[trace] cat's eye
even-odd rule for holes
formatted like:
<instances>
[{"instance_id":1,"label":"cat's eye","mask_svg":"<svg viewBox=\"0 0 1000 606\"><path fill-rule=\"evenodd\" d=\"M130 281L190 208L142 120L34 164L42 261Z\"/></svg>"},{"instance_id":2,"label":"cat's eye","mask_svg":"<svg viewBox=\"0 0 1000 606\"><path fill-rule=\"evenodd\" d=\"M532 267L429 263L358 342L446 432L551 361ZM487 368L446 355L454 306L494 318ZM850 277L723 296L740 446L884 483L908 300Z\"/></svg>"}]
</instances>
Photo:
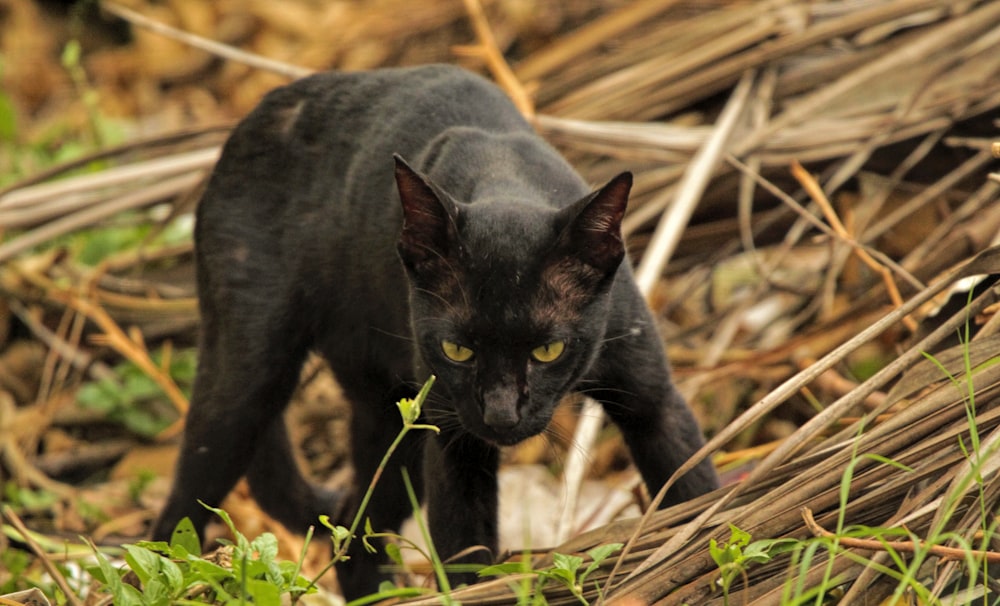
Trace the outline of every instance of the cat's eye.
<instances>
[{"instance_id":1,"label":"cat's eye","mask_svg":"<svg viewBox=\"0 0 1000 606\"><path fill-rule=\"evenodd\" d=\"M472 350L462 345L446 340L442 340L441 347L443 352L448 359L454 362L467 362L473 357L474 353Z\"/></svg>"},{"instance_id":2,"label":"cat's eye","mask_svg":"<svg viewBox=\"0 0 1000 606\"><path fill-rule=\"evenodd\" d=\"M548 363L553 362L561 356L565 348L565 342L557 340L538 347L532 350L531 355L537 362Z\"/></svg>"}]
</instances>

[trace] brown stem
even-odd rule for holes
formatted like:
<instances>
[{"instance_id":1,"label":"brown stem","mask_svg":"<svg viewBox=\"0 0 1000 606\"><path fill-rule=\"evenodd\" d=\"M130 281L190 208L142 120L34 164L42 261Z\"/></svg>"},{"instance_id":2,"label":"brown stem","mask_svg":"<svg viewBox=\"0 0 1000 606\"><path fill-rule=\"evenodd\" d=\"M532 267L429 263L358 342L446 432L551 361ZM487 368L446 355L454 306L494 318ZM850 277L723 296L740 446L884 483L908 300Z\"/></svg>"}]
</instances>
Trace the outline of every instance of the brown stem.
<instances>
[{"instance_id":1,"label":"brown stem","mask_svg":"<svg viewBox=\"0 0 1000 606\"><path fill-rule=\"evenodd\" d=\"M938 545L929 545L914 541L886 541L838 536L819 525L815 520L811 510L807 507L803 507L801 511L803 519L807 527L816 537L836 537L839 545L846 547L874 551L885 551L894 550L898 552L914 553L921 551L949 559L963 560L970 556L978 560L983 559L991 563L1000 563L1000 552L954 548Z\"/></svg>"},{"instance_id":2,"label":"brown stem","mask_svg":"<svg viewBox=\"0 0 1000 606\"><path fill-rule=\"evenodd\" d=\"M791 165L792 174L821 209L836 234L852 247L859 259L880 275L885 284L892 303L898 308L902 306L902 298L889 269L874 259L855 239L848 231L837 215L819 184L811 174L798 161L793 161ZM903 323L911 332L915 332L917 328L916 322L908 316L903 318Z\"/></svg>"},{"instance_id":3,"label":"brown stem","mask_svg":"<svg viewBox=\"0 0 1000 606\"><path fill-rule=\"evenodd\" d=\"M479 50L489 69L497 83L508 95L525 118L531 120L535 115L534 105L527 92L510 67L499 48L479 0L462 0L479 41Z\"/></svg>"},{"instance_id":4,"label":"brown stem","mask_svg":"<svg viewBox=\"0 0 1000 606\"><path fill-rule=\"evenodd\" d=\"M28 529L10 506L3 504L2 515L20 534L23 541L39 559L46 570L60 588L69 603L73 606L83 606L83 602L78 598L60 571L37 542L32 538Z\"/></svg>"}]
</instances>

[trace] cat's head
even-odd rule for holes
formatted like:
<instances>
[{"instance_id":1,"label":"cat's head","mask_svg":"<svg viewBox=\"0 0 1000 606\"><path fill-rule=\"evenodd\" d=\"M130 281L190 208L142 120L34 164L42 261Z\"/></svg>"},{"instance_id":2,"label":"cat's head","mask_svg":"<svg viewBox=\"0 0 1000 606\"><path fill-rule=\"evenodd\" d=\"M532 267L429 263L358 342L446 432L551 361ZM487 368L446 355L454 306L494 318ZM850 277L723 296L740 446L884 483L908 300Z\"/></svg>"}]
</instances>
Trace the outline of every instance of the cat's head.
<instances>
[{"instance_id":1,"label":"cat's head","mask_svg":"<svg viewBox=\"0 0 1000 606\"><path fill-rule=\"evenodd\" d=\"M626 255L620 229L632 180L625 172L595 192L562 209L528 201L480 201L470 205L455 199L396 157L396 178L404 219L397 249L410 281L410 300L414 334L421 359L438 377L438 384L446 389L464 428L482 439L498 444L512 444L545 430L560 398L572 389L598 353L606 330L611 285Z\"/></svg>"}]
</instances>

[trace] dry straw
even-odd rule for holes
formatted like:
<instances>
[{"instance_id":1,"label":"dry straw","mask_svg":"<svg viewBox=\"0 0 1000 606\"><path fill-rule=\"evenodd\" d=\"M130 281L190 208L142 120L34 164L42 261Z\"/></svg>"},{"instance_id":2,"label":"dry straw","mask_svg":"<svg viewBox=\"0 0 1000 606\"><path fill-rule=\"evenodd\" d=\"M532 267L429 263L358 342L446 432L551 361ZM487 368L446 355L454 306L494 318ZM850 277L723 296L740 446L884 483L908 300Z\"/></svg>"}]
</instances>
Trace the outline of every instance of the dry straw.
<instances>
[{"instance_id":1,"label":"dry straw","mask_svg":"<svg viewBox=\"0 0 1000 606\"><path fill-rule=\"evenodd\" d=\"M1000 106L1000 2L925 0L702 2L641 0L626 4L534 50L507 70L496 48L517 36L516 28L488 36L483 24L495 13L472 11L478 36L492 41L473 53L499 74L541 133L557 144L595 183L625 168L638 173L627 227L644 287L655 310L689 323L667 329L685 345L670 347L682 389L692 394L724 381L753 380L769 389L716 433L691 462L723 450L782 406L834 378L841 387L805 423L769 450L744 479L702 499L575 536L553 550L576 553L612 541L628 545L605 563L584 590L586 598L618 604L723 604L717 569L708 554L709 539L727 540L731 523L759 538L792 537L803 540L845 524L906 528L913 548L946 530L970 541L1000 499L1000 478L994 463L978 469L981 482L968 483L970 419L987 450L1000 442L997 402L1000 366L991 364L998 342L997 287L980 276L1000 273L1000 182L988 174L996 159L995 117ZM116 165L93 176L27 183L0 193L0 225L23 230L0 245L2 287L9 296L30 304L59 305L67 296L43 292L67 271L58 258L28 255L31 248L129 209L171 202L182 213L215 158L224 131L188 134L165 145L102 154ZM833 573L848 603L876 603L896 587L878 568L895 564L868 543L842 544L852 556L828 560L823 552L804 569L790 569L788 556L748 570L729 595L729 604L778 604L789 575L811 588ZM143 323L139 297L115 299L121 285L100 272L74 275L116 320ZM843 377L847 359L877 340L894 342L895 356L864 382ZM939 597L969 572L943 552L929 555L919 579ZM508 580L494 580L454 592L464 603L509 604L514 597ZM187 38L187 43L295 78L309 71ZM176 35L127 8L106 1L105 8L144 27ZM171 293L154 302L182 301L170 314L193 314L188 293ZM570 593L550 583L544 592L551 603L575 603ZM960 381L961 390L923 356L932 351ZM957 346L954 336L970 323L979 326L972 342ZM840 503L844 469L854 466L846 505ZM767 321L756 321L764 303L784 306ZM368 28L385 34L369 19L350 34L359 41ZM863 456L874 453L910 468L910 472ZM115 268L142 263L141 255L117 260ZM444 15L436 8L426 21L439 27ZM734 286L727 267L745 268ZM976 371L965 377L964 351ZM975 411L967 413L970 392L975 394ZM543 553L534 566L552 561Z\"/></svg>"}]
</instances>

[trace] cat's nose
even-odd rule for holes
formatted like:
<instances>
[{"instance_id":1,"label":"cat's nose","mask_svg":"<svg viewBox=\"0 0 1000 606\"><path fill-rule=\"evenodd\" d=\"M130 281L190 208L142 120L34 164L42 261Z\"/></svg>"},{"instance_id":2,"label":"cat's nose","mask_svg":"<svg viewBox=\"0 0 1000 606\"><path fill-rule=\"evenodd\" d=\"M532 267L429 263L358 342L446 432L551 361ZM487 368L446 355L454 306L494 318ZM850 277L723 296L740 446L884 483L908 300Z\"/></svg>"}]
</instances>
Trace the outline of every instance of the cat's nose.
<instances>
[{"instance_id":1,"label":"cat's nose","mask_svg":"<svg viewBox=\"0 0 1000 606\"><path fill-rule=\"evenodd\" d=\"M483 419L485 424L496 430L502 430L514 427L520 420L518 401L518 393L514 390L500 387L487 390L483 393Z\"/></svg>"}]
</instances>

